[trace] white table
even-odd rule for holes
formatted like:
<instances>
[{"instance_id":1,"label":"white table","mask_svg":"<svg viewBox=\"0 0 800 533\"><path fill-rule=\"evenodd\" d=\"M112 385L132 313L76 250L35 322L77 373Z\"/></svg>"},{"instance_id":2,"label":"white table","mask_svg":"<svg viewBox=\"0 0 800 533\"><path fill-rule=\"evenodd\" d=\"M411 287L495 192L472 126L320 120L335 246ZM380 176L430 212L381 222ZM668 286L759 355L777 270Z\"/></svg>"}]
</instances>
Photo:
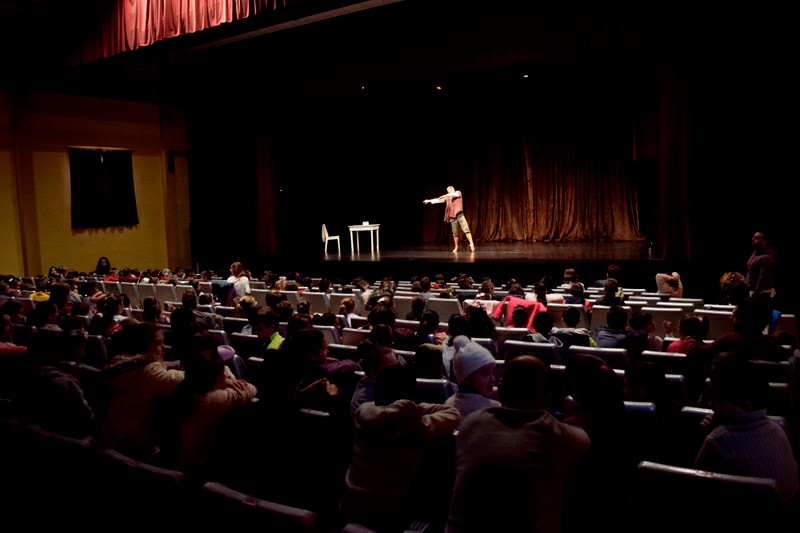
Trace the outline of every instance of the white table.
<instances>
[{"instance_id":1,"label":"white table","mask_svg":"<svg viewBox=\"0 0 800 533\"><path fill-rule=\"evenodd\" d=\"M369 231L370 235L371 251L379 251L379 230L380 224L360 224L358 225L350 225L349 227L351 247L351 251L360 251L358 235L356 235L355 244L354 248L354 232Z\"/></svg>"}]
</instances>

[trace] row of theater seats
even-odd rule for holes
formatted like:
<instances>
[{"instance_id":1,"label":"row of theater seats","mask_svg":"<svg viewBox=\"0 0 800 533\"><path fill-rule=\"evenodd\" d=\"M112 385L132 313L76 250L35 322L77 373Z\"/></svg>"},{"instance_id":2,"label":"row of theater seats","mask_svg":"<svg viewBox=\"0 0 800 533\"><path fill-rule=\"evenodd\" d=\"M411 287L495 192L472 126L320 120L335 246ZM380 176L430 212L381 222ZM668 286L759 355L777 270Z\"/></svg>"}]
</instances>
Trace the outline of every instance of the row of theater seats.
<instances>
[{"instance_id":1,"label":"row of theater seats","mask_svg":"<svg viewBox=\"0 0 800 533\"><path fill-rule=\"evenodd\" d=\"M0 439L3 443L3 452L0 456L0 469L3 473L5 520L9 522L35 524L41 527L79 527L86 531L115 529L134 530L204 530L211 524L221 524L227 529L254 531L317 532L325 531L316 512L258 498L217 481L194 479L185 473L140 462L113 450L97 450L93 437L78 439L63 436L5 417L0 417Z\"/></svg>"},{"instance_id":2,"label":"row of theater seats","mask_svg":"<svg viewBox=\"0 0 800 533\"><path fill-rule=\"evenodd\" d=\"M332 470L338 479L327 479L324 493L317 494L327 502L308 500L308 508L289 505L254 495L247 490L248 481L238 487L235 480L199 479L185 473L137 461L116 451L97 449L93 438L75 439L62 436L0 416L0 440L4 445L0 463L5 491L6 520L33 519L42 527L61 527L79 520L90 531L102 527L143 528L204 528L211 524L223 524L227 527L280 532L371 533L369 529L360 525L343 523L341 518L326 514L335 507L338 492L329 490L339 483L342 469ZM737 531L794 532L786 508L778 502L776 482L770 479L720 474L693 469L656 451L655 442L664 437L657 428L652 404L627 402L626 421L633 436L637 457L631 481L629 509L608 509L619 517L620 524L636 524L648 531L673 531L688 524L709 531L725 530L723 523ZM683 409L679 436L687 440L668 439L670 446L685 445L686 460L698 449L703 435L696 431L697 422L709 412L702 409ZM324 434L308 434L303 436L313 446L320 446L313 438L324 438ZM327 443L325 461L332 462L332 449ZM329 432L332 428L326 421L316 429ZM311 473L297 465L297 477ZM308 414L323 421L325 415L318 412ZM291 492L295 481L287 480L287 492ZM413 527L422 532L426 525L417 523ZM446 502L448 486L440 487Z\"/></svg>"}]
</instances>

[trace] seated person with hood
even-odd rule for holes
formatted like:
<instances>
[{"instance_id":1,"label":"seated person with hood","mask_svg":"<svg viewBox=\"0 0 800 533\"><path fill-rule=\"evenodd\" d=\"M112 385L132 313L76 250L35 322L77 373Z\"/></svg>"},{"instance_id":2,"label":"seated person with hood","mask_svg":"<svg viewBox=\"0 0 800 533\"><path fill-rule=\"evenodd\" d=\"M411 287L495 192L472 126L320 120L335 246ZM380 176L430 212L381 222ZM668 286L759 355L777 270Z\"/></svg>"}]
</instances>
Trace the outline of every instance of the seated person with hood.
<instances>
[{"instance_id":1,"label":"seated person with hood","mask_svg":"<svg viewBox=\"0 0 800 533\"><path fill-rule=\"evenodd\" d=\"M496 365L496 360L489 350L474 342L465 336L457 336L454 341L457 348L454 358L453 364L458 386L457 392L446 400L444 404L456 407L460 413L462 422L470 414L485 407L499 407L500 403L496 399L494 370Z\"/></svg>"}]
</instances>

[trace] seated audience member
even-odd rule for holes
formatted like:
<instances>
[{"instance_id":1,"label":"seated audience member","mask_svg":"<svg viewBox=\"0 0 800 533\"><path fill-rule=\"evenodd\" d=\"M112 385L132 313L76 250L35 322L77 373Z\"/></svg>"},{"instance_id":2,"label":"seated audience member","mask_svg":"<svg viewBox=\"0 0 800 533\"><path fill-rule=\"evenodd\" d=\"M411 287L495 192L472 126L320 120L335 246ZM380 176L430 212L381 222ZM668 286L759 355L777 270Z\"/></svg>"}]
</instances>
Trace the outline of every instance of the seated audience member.
<instances>
[{"instance_id":1,"label":"seated audience member","mask_svg":"<svg viewBox=\"0 0 800 533\"><path fill-rule=\"evenodd\" d=\"M302 393L297 399L304 402L301 406L334 413L345 412L358 379L355 373L357 366L355 361L348 359L339 360L328 356L327 342L321 330L312 327L302 329L287 338L282 344L281 349L287 349L299 366L300 373L298 385L299 392L309 388L308 394ZM315 396L311 391L321 393ZM347 405L342 405L342 401L347 401Z\"/></svg>"},{"instance_id":2,"label":"seated audience member","mask_svg":"<svg viewBox=\"0 0 800 533\"><path fill-rule=\"evenodd\" d=\"M401 350L408 350L413 351L418 344L415 332L408 328L397 326L396 321L397 317L390 307L385 307L379 303L374 305L368 316L368 321L367 328L371 329L380 324L389 326L392 330L394 347Z\"/></svg>"},{"instance_id":3,"label":"seated audience member","mask_svg":"<svg viewBox=\"0 0 800 533\"><path fill-rule=\"evenodd\" d=\"M373 344L390 348L394 348L394 332L391 326L384 324L376 324L371 328L369 330L367 336L367 341Z\"/></svg>"},{"instance_id":4,"label":"seated audience member","mask_svg":"<svg viewBox=\"0 0 800 533\"><path fill-rule=\"evenodd\" d=\"M511 318L512 322L511 327L518 328L528 328L529 320L528 312L524 306L518 305L513 310L511 314Z\"/></svg>"},{"instance_id":5,"label":"seated audience member","mask_svg":"<svg viewBox=\"0 0 800 533\"><path fill-rule=\"evenodd\" d=\"M111 293L106 293L104 298L98 301L97 306L98 310L92 317L88 329L89 334L109 337L115 333L120 329L119 321L125 317L122 316L123 308L122 303L118 296Z\"/></svg>"},{"instance_id":6,"label":"seated audience member","mask_svg":"<svg viewBox=\"0 0 800 533\"><path fill-rule=\"evenodd\" d=\"M86 341L85 335L80 331L63 331L55 335L34 335L29 351L29 368L25 375L17 402L17 416L26 423L39 426L46 430L69 437L80 439L96 435L96 417L84 394L76 366L82 362Z\"/></svg>"},{"instance_id":7,"label":"seated audience member","mask_svg":"<svg viewBox=\"0 0 800 533\"><path fill-rule=\"evenodd\" d=\"M499 321L507 327L520 327L514 325L513 317L513 313L516 308L521 307L525 309L528 319L525 327L529 329L533 329L533 318L537 312L546 310L546 305L538 301L526 300L524 290L519 282L511 284L508 294L504 298L501 303L496 306L492 314L493 318Z\"/></svg>"},{"instance_id":8,"label":"seated audience member","mask_svg":"<svg viewBox=\"0 0 800 533\"><path fill-rule=\"evenodd\" d=\"M551 329L551 335L562 341L562 357L564 354L563 348L568 349L570 345L587 346L596 346L596 341L591 336L591 332L586 328L578 327L583 309L577 305L571 305L563 311L562 317L565 327L555 327Z\"/></svg>"},{"instance_id":9,"label":"seated audience member","mask_svg":"<svg viewBox=\"0 0 800 533\"><path fill-rule=\"evenodd\" d=\"M296 314L305 315L311 317L313 316L312 304L308 298L304 297L300 297L295 305L295 310Z\"/></svg>"},{"instance_id":10,"label":"seated audience member","mask_svg":"<svg viewBox=\"0 0 800 533\"><path fill-rule=\"evenodd\" d=\"M371 342L365 342L360 344L357 348L360 358L358 365L364 372L364 376L359 380L353 393L350 405L350 413L351 419L355 419L355 414L358 408L363 403L374 401L374 384L379 374L386 368L393 365L398 364L398 359L391 347L378 345Z\"/></svg>"},{"instance_id":11,"label":"seated audience member","mask_svg":"<svg viewBox=\"0 0 800 533\"><path fill-rule=\"evenodd\" d=\"M245 318L249 322L242 327L241 333L246 334L254 334L253 330L258 309L262 308L261 307L252 295L246 295L239 298L234 308L233 315L237 318Z\"/></svg>"},{"instance_id":12,"label":"seated audience member","mask_svg":"<svg viewBox=\"0 0 800 533\"><path fill-rule=\"evenodd\" d=\"M99 430L98 447L103 448L113 448L134 458L146 461L152 458L159 446L156 422L157 401L170 395L185 376L183 370L168 368L164 362L164 332L155 325L150 323L137 323L129 326L115 336L114 341L118 353L103 370L103 375L108 405L107 412Z\"/></svg>"},{"instance_id":13,"label":"seated audience member","mask_svg":"<svg viewBox=\"0 0 800 533\"><path fill-rule=\"evenodd\" d=\"M798 498L798 466L786 430L769 418L763 402L768 391L767 382L744 355L732 353L722 353L713 360L710 377L713 418L710 422L715 428L707 435L694 462L694 468L727 474L772 478L778 481L780 501L787 503ZM791 509L792 520L796 520L796 509Z\"/></svg>"},{"instance_id":14,"label":"seated audience member","mask_svg":"<svg viewBox=\"0 0 800 533\"><path fill-rule=\"evenodd\" d=\"M731 271L723 274L720 278L719 283L720 295L718 303L722 305L736 305L746 300L749 296L749 290L745 276L741 272Z\"/></svg>"},{"instance_id":15,"label":"seated audience member","mask_svg":"<svg viewBox=\"0 0 800 533\"><path fill-rule=\"evenodd\" d=\"M599 357L585 354L574 354L566 361L564 378L569 397L565 404L565 423L584 428L591 442L590 450L571 468L566 485L565 495L564 532L614 529L620 526L619 519L614 513L608 513L609 509L625 510L630 497L629 490L632 482L633 462L632 448L626 430L624 404L623 379Z\"/></svg>"},{"instance_id":16,"label":"seated audience member","mask_svg":"<svg viewBox=\"0 0 800 533\"><path fill-rule=\"evenodd\" d=\"M345 487L341 498L340 509L345 519L381 531L401 531L415 519L430 520L429 516L420 516L419 510L427 508L429 504L420 496L424 493L419 486L424 456L436 439L450 435L459 426L460 418L457 409L444 404L415 403L416 383L411 368L393 364L379 374L374 387L374 401L363 403L356 412L354 423L353 456L345 478Z\"/></svg>"},{"instance_id":17,"label":"seated audience member","mask_svg":"<svg viewBox=\"0 0 800 533\"><path fill-rule=\"evenodd\" d=\"M21 303L12 299L8 299L0 307L0 316L7 316L9 320L12 324L26 324L26 316L22 313L23 307Z\"/></svg>"},{"instance_id":18,"label":"seated audience member","mask_svg":"<svg viewBox=\"0 0 800 533\"><path fill-rule=\"evenodd\" d=\"M487 349L464 336L460 336L455 339L457 350L454 357L453 364L458 386L458 390L445 401L445 405L450 405L457 408L461 416L462 423L473 412L486 407L495 407L499 406L494 389L495 382L494 369L496 365L496 359Z\"/></svg>"},{"instance_id":19,"label":"seated audience member","mask_svg":"<svg viewBox=\"0 0 800 533\"><path fill-rule=\"evenodd\" d=\"M181 362L185 377L176 387L164 404L162 416L164 420L166 437L162 441L161 451L156 460L163 466L198 475L202 478L212 476L220 471L223 458L220 454L220 445L223 441L223 424L226 415L239 407L243 407L255 398L257 391L254 385L244 380L234 378L226 369L226 365L218 351L216 342L211 334L206 331L197 334L191 338Z\"/></svg>"},{"instance_id":20,"label":"seated audience member","mask_svg":"<svg viewBox=\"0 0 800 533\"><path fill-rule=\"evenodd\" d=\"M705 379L709 376L712 360L718 355L724 352L734 352L739 353L750 359L774 361L787 361L792 354L779 343L773 335L763 333L771 319L772 311L767 303L755 299L749 298L735 306L732 316L734 331L718 336L711 344L697 343L687 352L688 363L687 384L691 398L699 398Z\"/></svg>"},{"instance_id":21,"label":"seated audience member","mask_svg":"<svg viewBox=\"0 0 800 533\"><path fill-rule=\"evenodd\" d=\"M7 356L15 356L25 355L28 350L27 346L15 344L13 336L14 324L9 316L5 314L0 314L0 357Z\"/></svg>"},{"instance_id":22,"label":"seated audience member","mask_svg":"<svg viewBox=\"0 0 800 533\"><path fill-rule=\"evenodd\" d=\"M651 313L636 313L629 319L630 327L629 336L634 337L640 337L639 342L630 341L645 350L658 351L662 351L663 345L663 338L654 334L656 327ZM641 350L637 353L628 353L632 360L636 360L641 354Z\"/></svg>"},{"instance_id":23,"label":"seated audience member","mask_svg":"<svg viewBox=\"0 0 800 533\"><path fill-rule=\"evenodd\" d=\"M667 294L671 297L679 298L683 298L683 285L679 273L675 272L670 273L658 273L655 277L657 288L657 292L661 294Z\"/></svg>"},{"instance_id":24,"label":"seated audience member","mask_svg":"<svg viewBox=\"0 0 800 533\"><path fill-rule=\"evenodd\" d=\"M169 319L163 312L162 306L155 297L147 297L143 300L142 321L151 323L162 324L169 324Z\"/></svg>"},{"instance_id":25,"label":"seated audience member","mask_svg":"<svg viewBox=\"0 0 800 533\"><path fill-rule=\"evenodd\" d=\"M584 285L577 282L569 285L569 292L564 299L564 303L572 305L576 304L581 306L589 319L591 316L592 302L586 299Z\"/></svg>"},{"instance_id":26,"label":"seated audience member","mask_svg":"<svg viewBox=\"0 0 800 533\"><path fill-rule=\"evenodd\" d=\"M476 291L459 291L456 298L463 303L466 299L483 300L494 300L499 301L503 298L496 294L495 293L495 287L494 282L490 279L486 279L482 281L480 288Z\"/></svg>"},{"instance_id":27,"label":"seated audience member","mask_svg":"<svg viewBox=\"0 0 800 533\"><path fill-rule=\"evenodd\" d=\"M562 282L560 286L565 289L570 289L573 283L579 283L583 289L583 285L580 281L576 268L569 267L564 270L563 278Z\"/></svg>"},{"instance_id":28,"label":"seated audience member","mask_svg":"<svg viewBox=\"0 0 800 533\"><path fill-rule=\"evenodd\" d=\"M422 296L416 293L411 299L410 306L410 310L404 318L407 320L413 320L420 321L427 305L427 299Z\"/></svg>"},{"instance_id":29,"label":"seated audience member","mask_svg":"<svg viewBox=\"0 0 800 533\"><path fill-rule=\"evenodd\" d=\"M456 389L455 382L450 378L443 361L443 351L440 345L428 343L422 343L415 351L412 364L410 365L416 378L435 379L440 379L444 378L450 380L449 392L448 396L454 394ZM458 342L453 346L457 348Z\"/></svg>"},{"instance_id":30,"label":"seated audience member","mask_svg":"<svg viewBox=\"0 0 800 533\"><path fill-rule=\"evenodd\" d=\"M299 331L304 329L313 328L313 322L310 316L305 314L298 314L296 313L290 316L286 324L286 334L284 335L285 339L290 338Z\"/></svg>"},{"instance_id":31,"label":"seated audience member","mask_svg":"<svg viewBox=\"0 0 800 533\"><path fill-rule=\"evenodd\" d=\"M273 306L268 306L268 308L273 310L278 313L280 318L280 322L288 322L293 315L294 317L295 311L293 305L287 300L283 300L278 302Z\"/></svg>"},{"instance_id":32,"label":"seated audience member","mask_svg":"<svg viewBox=\"0 0 800 533\"><path fill-rule=\"evenodd\" d=\"M58 332L61 328L57 324L59 315L57 304L46 300L38 303L35 308L26 314L26 324L40 329L47 329Z\"/></svg>"},{"instance_id":33,"label":"seated audience member","mask_svg":"<svg viewBox=\"0 0 800 533\"><path fill-rule=\"evenodd\" d=\"M531 333L525 336L524 340L530 342L543 343L547 342L562 347L563 344L559 338L552 335L554 320L553 315L546 311L542 311L537 313L534 317L533 322L534 332Z\"/></svg>"},{"instance_id":34,"label":"seated audience member","mask_svg":"<svg viewBox=\"0 0 800 533\"><path fill-rule=\"evenodd\" d=\"M49 292L50 297L49 301L57 305L59 316L67 315L71 313L72 301L71 302L72 289L71 285L65 281L54 282L50 287Z\"/></svg>"},{"instance_id":35,"label":"seated audience member","mask_svg":"<svg viewBox=\"0 0 800 533\"><path fill-rule=\"evenodd\" d=\"M667 348L667 352L672 353L687 353L698 343L702 344L705 338L705 330L706 323L702 317L684 315L681 319L678 326L679 338L671 343Z\"/></svg>"},{"instance_id":36,"label":"seated audience member","mask_svg":"<svg viewBox=\"0 0 800 533\"><path fill-rule=\"evenodd\" d=\"M608 279L613 279L617 281L621 280L621 267L617 264L609 264L606 271L606 277L593 282L592 286L596 288L602 288L606 286Z\"/></svg>"},{"instance_id":37,"label":"seated audience member","mask_svg":"<svg viewBox=\"0 0 800 533\"><path fill-rule=\"evenodd\" d=\"M656 363L649 361L635 363L625 369L623 384L624 401L641 402L652 402L656 407L658 439L650 453L660 455L651 457L660 462L669 462L670 454L680 446L679 436L680 430L679 426L682 404L680 400L670 397L665 373Z\"/></svg>"},{"instance_id":38,"label":"seated audience member","mask_svg":"<svg viewBox=\"0 0 800 533\"><path fill-rule=\"evenodd\" d=\"M602 324L597 327L596 339L598 347L617 348L626 348L628 333L628 311L620 305L613 305L608 311L606 320L608 324Z\"/></svg>"},{"instance_id":39,"label":"seated audience member","mask_svg":"<svg viewBox=\"0 0 800 533\"><path fill-rule=\"evenodd\" d=\"M424 311L421 317L419 325L413 336L406 345L407 347L402 349L414 349L421 344L428 343L437 345L444 341L446 334L438 331L438 328L440 320L439 313L434 310L430 309Z\"/></svg>"},{"instance_id":40,"label":"seated audience member","mask_svg":"<svg viewBox=\"0 0 800 533\"><path fill-rule=\"evenodd\" d=\"M548 368L539 358L522 354L508 362L499 388L500 406L480 410L471 415L461 424L457 438L457 467L446 531L450 533L481 533L491 531L561 531L563 493L568 471L577 460L588 452L591 443L584 429L560 422L547 411L548 395Z\"/></svg>"},{"instance_id":41,"label":"seated audience member","mask_svg":"<svg viewBox=\"0 0 800 533\"><path fill-rule=\"evenodd\" d=\"M595 303L597 305L607 306L624 305L625 296L622 288L617 280L613 278L609 278L605 283L603 287L603 296L598 299Z\"/></svg>"},{"instance_id":42,"label":"seated audience member","mask_svg":"<svg viewBox=\"0 0 800 533\"><path fill-rule=\"evenodd\" d=\"M485 308L473 306L469 306L465 311L469 330L468 336L471 338L478 338L491 339L495 344L492 353L496 356L498 352L496 344L498 336L495 323Z\"/></svg>"},{"instance_id":43,"label":"seated audience member","mask_svg":"<svg viewBox=\"0 0 800 533\"><path fill-rule=\"evenodd\" d=\"M564 303L565 299L564 294L553 292L553 281L551 277L545 276L535 283L532 292L526 295L526 299L539 301L546 305L549 303Z\"/></svg>"},{"instance_id":44,"label":"seated audience member","mask_svg":"<svg viewBox=\"0 0 800 533\"><path fill-rule=\"evenodd\" d=\"M444 367L446 376L452 381L456 380L455 375L452 370L452 365L453 357L457 349L454 343L455 338L461 335L469 336L469 325L466 316L461 314L453 314L448 320L448 332L441 346L442 352L442 363Z\"/></svg>"},{"instance_id":45,"label":"seated audience member","mask_svg":"<svg viewBox=\"0 0 800 533\"><path fill-rule=\"evenodd\" d=\"M276 310L276 307L279 302L286 301L288 302L288 295L275 288L272 288L266 293L265 298L266 306L271 309Z\"/></svg>"},{"instance_id":46,"label":"seated audience member","mask_svg":"<svg viewBox=\"0 0 800 533\"><path fill-rule=\"evenodd\" d=\"M208 329L223 329L223 317L219 314L200 311L197 310L197 297L193 290L188 290L183 293L181 300L181 309L187 309L191 311L196 321L200 322Z\"/></svg>"},{"instance_id":47,"label":"seated audience member","mask_svg":"<svg viewBox=\"0 0 800 533\"><path fill-rule=\"evenodd\" d=\"M346 297L341 300L339 311L339 314L344 316L344 320L343 327L353 328L353 318L361 316L356 312L357 304L355 297Z\"/></svg>"},{"instance_id":48,"label":"seated audience member","mask_svg":"<svg viewBox=\"0 0 800 533\"><path fill-rule=\"evenodd\" d=\"M609 348L623 348L627 350L628 356L630 362L637 362L641 354L646 348L649 336L643 331L638 331L628 327L629 314L625 308L619 305L615 305L610 308L607 314L607 324L598 326L596 337L596 342L598 347ZM638 318L636 324L639 325L646 317Z\"/></svg>"},{"instance_id":49,"label":"seated audience member","mask_svg":"<svg viewBox=\"0 0 800 533\"><path fill-rule=\"evenodd\" d=\"M320 313L315 313L312 317L312 324L316 325L327 326L332 326L336 327L337 334L340 334L341 332L338 326L338 320L335 313L328 311Z\"/></svg>"}]
</instances>

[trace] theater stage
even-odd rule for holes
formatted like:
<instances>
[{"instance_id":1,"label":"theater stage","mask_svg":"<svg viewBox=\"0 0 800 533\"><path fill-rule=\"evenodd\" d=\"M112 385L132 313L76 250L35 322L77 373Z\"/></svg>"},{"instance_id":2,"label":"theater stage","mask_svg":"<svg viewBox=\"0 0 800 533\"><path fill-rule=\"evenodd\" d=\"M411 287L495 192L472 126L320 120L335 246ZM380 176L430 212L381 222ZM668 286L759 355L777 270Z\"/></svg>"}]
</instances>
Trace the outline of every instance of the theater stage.
<instances>
[{"instance_id":1,"label":"theater stage","mask_svg":"<svg viewBox=\"0 0 800 533\"><path fill-rule=\"evenodd\" d=\"M371 252L369 242L362 243L360 251L351 252L349 242L344 242L341 254L336 251L336 243L329 243L327 254L320 254L315 268L316 274L345 281L356 276L377 279L388 275L397 280L408 279L415 275L431 277L441 272L449 279L463 272L478 280L489 277L500 284L513 277L529 285L547 274L560 282L565 268L575 267L583 281L590 282L603 277L608 264L617 263L623 268L628 286L643 286L655 290L654 275L665 267L662 261L649 257L647 242L538 242L478 243L475 252L470 252L467 242L460 246L457 253L452 253L452 245L441 243L399 248L383 246L380 251Z\"/></svg>"}]
</instances>

